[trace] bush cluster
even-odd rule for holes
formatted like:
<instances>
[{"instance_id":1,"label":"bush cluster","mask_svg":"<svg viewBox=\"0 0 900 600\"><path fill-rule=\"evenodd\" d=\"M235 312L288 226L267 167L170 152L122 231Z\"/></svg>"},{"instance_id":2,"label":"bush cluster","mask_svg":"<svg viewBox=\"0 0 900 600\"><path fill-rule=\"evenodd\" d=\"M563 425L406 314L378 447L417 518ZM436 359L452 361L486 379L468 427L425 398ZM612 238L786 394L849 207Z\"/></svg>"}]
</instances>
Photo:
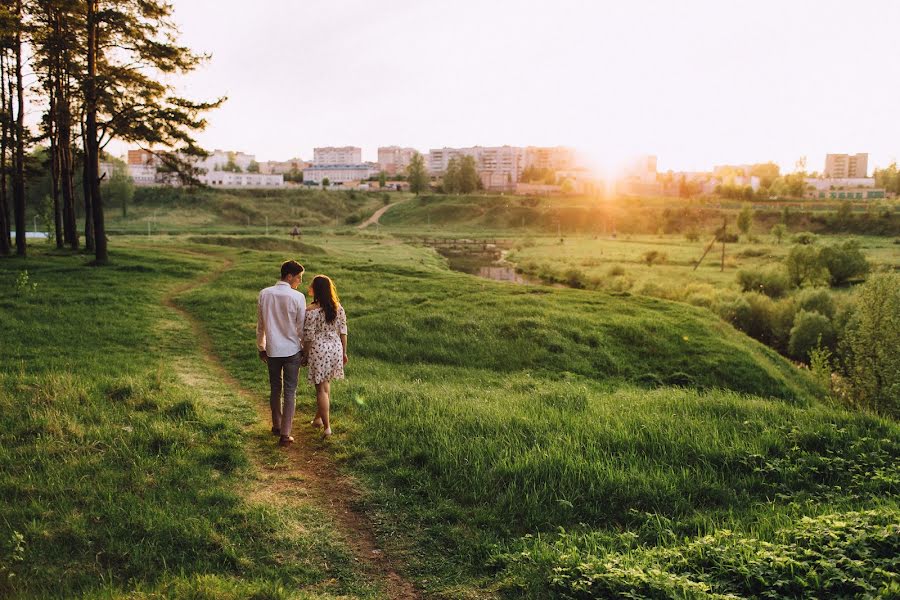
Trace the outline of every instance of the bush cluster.
<instances>
[{"instance_id":1,"label":"bush cluster","mask_svg":"<svg viewBox=\"0 0 900 600\"><path fill-rule=\"evenodd\" d=\"M849 597L893 597L897 592L896 557L900 551L900 542L895 523L896 514L887 508L804 517L797 522L776 532L770 542L742 532L727 530L661 545L645 545L631 532L603 539L595 535L560 533L553 542L538 538L524 540L524 551L499 555L496 560L505 570L505 587L522 597L605 598L623 597L641 599L681 598L716 599L754 597L802 598Z\"/></svg>"},{"instance_id":2,"label":"bush cluster","mask_svg":"<svg viewBox=\"0 0 900 600\"><path fill-rule=\"evenodd\" d=\"M858 242L854 240L848 240L841 243L830 244L820 247L812 242L801 242L791 248L785 262L790 281L795 286L812 286L829 284L833 286L839 286L854 278L863 277L870 269Z\"/></svg>"}]
</instances>

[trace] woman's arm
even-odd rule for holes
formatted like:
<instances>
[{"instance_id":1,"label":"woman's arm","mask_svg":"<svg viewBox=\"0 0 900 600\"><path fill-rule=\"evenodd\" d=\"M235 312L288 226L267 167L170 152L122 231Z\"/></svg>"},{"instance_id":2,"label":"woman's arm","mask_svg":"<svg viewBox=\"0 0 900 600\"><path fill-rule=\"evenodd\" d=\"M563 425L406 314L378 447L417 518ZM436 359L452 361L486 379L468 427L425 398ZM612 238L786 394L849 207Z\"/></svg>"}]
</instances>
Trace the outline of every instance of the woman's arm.
<instances>
[{"instance_id":1,"label":"woman's arm","mask_svg":"<svg viewBox=\"0 0 900 600\"><path fill-rule=\"evenodd\" d=\"M338 310L338 316L337 314L339 333L343 350L343 364L347 364L348 360L347 349L347 331L346 314L342 306Z\"/></svg>"}]
</instances>

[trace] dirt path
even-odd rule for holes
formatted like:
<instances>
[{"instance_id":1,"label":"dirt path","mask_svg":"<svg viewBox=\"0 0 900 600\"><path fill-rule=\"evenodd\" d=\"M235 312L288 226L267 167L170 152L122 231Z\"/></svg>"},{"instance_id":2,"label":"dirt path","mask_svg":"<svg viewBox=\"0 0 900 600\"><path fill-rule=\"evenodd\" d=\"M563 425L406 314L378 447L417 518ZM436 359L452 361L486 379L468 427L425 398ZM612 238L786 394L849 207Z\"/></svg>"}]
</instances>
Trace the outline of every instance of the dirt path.
<instances>
[{"instance_id":1,"label":"dirt path","mask_svg":"<svg viewBox=\"0 0 900 600\"><path fill-rule=\"evenodd\" d=\"M294 423L295 444L280 451L287 461L274 468L262 460L266 449L253 447L257 443L248 438L248 452L261 476L260 485L253 492L253 496L275 498L281 501L309 502L330 516L365 574L381 583L386 597L399 600L416 599L422 597L413 584L398 574L390 557L381 550L375 537L372 523L368 516L356 508L360 495L350 480L340 475L328 452L326 442L321 441L319 432L306 425L299 412ZM264 428L268 433L271 418L267 400L259 397L242 387L238 381L228 373L216 356L209 336L193 316L176 303L177 296L215 280L232 266L232 260L224 259L223 263L212 272L171 290L163 300L163 304L189 325L199 343L204 358L215 377L256 409L258 416L256 428ZM301 485L306 498L288 500L284 498L296 498L295 492ZM273 435L267 438L274 447L276 441ZM196 378L197 374L185 374Z\"/></svg>"},{"instance_id":2,"label":"dirt path","mask_svg":"<svg viewBox=\"0 0 900 600\"><path fill-rule=\"evenodd\" d=\"M390 209L395 206L403 203L408 200L401 200L396 202L389 204L381 208L371 215L368 219L357 226L358 229L363 229L373 224L378 223L382 215Z\"/></svg>"}]
</instances>

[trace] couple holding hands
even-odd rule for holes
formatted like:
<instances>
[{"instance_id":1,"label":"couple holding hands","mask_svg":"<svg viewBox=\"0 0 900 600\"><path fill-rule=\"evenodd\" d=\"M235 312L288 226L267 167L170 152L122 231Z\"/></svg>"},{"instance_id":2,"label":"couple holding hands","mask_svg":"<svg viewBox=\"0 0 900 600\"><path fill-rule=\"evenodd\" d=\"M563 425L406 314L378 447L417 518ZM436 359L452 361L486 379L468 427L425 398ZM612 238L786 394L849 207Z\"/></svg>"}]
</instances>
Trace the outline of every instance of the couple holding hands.
<instances>
[{"instance_id":1,"label":"couple holding hands","mask_svg":"<svg viewBox=\"0 0 900 600\"><path fill-rule=\"evenodd\" d=\"M280 436L279 445L288 446L295 440L291 435L300 366L308 367L307 381L316 387L317 409L311 426L323 429L324 437L331 436L330 417L330 380L344 378L344 365L348 362L346 316L331 279L323 275L316 275L309 290L313 302L307 307L304 295L296 290L303 278L304 266L292 260L281 264L281 278L276 284L261 291L258 298L257 345L260 359L267 364L270 387L270 403L272 415L272 433Z\"/></svg>"}]
</instances>

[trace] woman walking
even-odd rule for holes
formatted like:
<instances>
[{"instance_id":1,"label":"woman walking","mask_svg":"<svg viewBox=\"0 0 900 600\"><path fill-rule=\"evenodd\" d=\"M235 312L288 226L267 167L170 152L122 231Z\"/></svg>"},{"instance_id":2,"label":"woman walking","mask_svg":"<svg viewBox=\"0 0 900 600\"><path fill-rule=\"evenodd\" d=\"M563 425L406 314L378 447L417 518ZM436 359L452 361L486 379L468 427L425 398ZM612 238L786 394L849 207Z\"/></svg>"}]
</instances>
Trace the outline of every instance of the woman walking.
<instances>
[{"instance_id":1,"label":"woman walking","mask_svg":"<svg viewBox=\"0 0 900 600\"><path fill-rule=\"evenodd\" d=\"M324 427L324 437L331 436L330 417L330 380L344 378L344 365L348 363L347 348L347 333L346 316L332 281L327 276L319 275L313 279L309 292L314 300L307 309L303 332L303 345L308 365L308 381L316 386L317 400L317 412L311 424L315 427Z\"/></svg>"}]
</instances>

